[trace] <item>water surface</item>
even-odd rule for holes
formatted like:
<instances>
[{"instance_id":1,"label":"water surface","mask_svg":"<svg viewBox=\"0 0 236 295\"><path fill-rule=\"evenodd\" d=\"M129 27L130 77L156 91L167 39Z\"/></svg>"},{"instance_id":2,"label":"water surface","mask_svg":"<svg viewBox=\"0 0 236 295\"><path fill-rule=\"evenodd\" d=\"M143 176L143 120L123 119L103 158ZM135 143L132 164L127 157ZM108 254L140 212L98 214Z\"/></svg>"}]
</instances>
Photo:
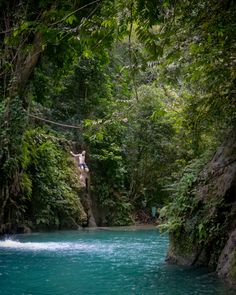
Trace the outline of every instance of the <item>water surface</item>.
<instances>
[{"instance_id":1,"label":"water surface","mask_svg":"<svg viewBox=\"0 0 236 295\"><path fill-rule=\"evenodd\" d=\"M169 265L164 262L169 238L165 235L160 235L157 230L91 230L89 231L76 231L19 235L0 241L0 295L85 295L89 294L98 295L115 294L124 295L128 294L147 295L151 294L168 295L189 294L193 295L214 294L218 295L222 294L236 294L233 290L229 289L212 275L201 269Z\"/></svg>"}]
</instances>

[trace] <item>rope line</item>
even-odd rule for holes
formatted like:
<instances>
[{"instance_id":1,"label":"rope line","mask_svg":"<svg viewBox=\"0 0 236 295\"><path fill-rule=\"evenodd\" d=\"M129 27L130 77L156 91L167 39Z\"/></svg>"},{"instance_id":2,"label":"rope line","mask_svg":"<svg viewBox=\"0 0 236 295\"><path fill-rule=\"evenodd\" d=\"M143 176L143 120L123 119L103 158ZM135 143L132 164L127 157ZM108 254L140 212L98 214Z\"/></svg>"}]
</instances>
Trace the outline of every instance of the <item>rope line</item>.
<instances>
[{"instance_id":1,"label":"rope line","mask_svg":"<svg viewBox=\"0 0 236 295\"><path fill-rule=\"evenodd\" d=\"M80 129L80 126L70 125L59 123L46 119L33 115L29 114L29 118L30 117L46 122L56 125L63 127L78 129Z\"/></svg>"}]
</instances>

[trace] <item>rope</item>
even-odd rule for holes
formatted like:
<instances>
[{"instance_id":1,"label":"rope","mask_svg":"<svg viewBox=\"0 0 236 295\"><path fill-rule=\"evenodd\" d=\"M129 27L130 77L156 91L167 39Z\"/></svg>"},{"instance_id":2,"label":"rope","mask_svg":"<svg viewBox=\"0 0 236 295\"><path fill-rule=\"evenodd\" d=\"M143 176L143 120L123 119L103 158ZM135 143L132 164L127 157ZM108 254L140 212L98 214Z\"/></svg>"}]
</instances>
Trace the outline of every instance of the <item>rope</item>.
<instances>
[{"instance_id":1,"label":"rope","mask_svg":"<svg viewBox=\"0 0 236 295\"><path fill-rule=\"evenodd\" d=\"M46 119L33 115L29 114L29 117L31 117L42 121L56 125L63 127L69 128L80 129L80 126L70 125L58 123L50 120Z\"/></svg>"}]
</instances>

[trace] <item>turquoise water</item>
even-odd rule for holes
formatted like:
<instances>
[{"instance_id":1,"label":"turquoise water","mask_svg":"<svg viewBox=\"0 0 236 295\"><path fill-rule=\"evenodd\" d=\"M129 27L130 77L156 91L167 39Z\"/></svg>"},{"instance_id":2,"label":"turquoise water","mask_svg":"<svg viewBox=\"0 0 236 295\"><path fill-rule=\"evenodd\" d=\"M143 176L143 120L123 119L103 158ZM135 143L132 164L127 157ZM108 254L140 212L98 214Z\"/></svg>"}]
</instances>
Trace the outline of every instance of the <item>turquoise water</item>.
<instances>
[{"instance_id":1,"label":"turquoise water","mask_svg":"<svg viewBox=\"0 0 236 295\"><path fill-rule=\"evenodd\" d=\"M7 295L80 295L96 295L117 294L121 295L130 294L145 295L154 294L165 295L192 294L196 295L209 294L236 294L235 292L228 289L212 275L201 269L169 265L165 263L165 257L168 244L168 236L160 235L157 230L91 230L89 231L77 231L20 235L0 241L0 295Z\"/></svg>"}]
</instances>

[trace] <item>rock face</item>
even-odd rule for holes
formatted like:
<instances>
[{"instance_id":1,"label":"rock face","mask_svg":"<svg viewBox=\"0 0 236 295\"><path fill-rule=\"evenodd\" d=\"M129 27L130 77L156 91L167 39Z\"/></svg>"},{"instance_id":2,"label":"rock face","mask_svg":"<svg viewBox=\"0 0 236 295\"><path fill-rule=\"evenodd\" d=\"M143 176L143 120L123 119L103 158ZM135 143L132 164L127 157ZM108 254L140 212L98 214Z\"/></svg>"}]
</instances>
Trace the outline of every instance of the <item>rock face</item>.
<instances>
[{"instance_id":1,"label":"rock face","mask_svg":"<svg viewBox=\"0 0 236 295\"><path fill-rule=\"evenodd\" d=\"M85 226L92 227L96 227L97 225L94 217L93 210L93 204L90 192L90 177L89 170L86 164L86 168L84 167L80 167L78 160L75 158L74 157L75 164L76 164L78 168L79 178L81 189L81 194L80 199L81 197L81 202L85 211L87 215L87 220L86 224L83 225Z\"/></svg>"},{"instance_id":2,"label":"rock face","mask_svg":"<svg viewBox=\"0 0 236 295\"><path fill-rule=\"evenodd\" d=\"M96 227L97 225L94 217L93 210L93 204L90 192L90 181L89 172L83 169L79 169L80 171L80 178L81 186L83 190L81 200L84 208L87 214L87 226L90 227Z\"/></svg>"},{"instance_id":3,"label":"rock face","mask_svg":"<svg viewBox=\"0 0 236 295\"><path fill-rule=\"evenodd\" d=\"M236 279L235 281L236 273L236 230L234 230L230 235L228 240L224 248L221 253L218 263L217 268L217 274L222 278L227 281L228 281L236 286Z\"/></svg>"},{"instance_id":4,"label":"rock face","mask_svg":"<svg viewBox=\"0 0 236 295\"><path fill-rule=\"evenodd\" d=\"M220 277L235 285L236 283L236 128L218 149L212 159L199 174L197 179L193 184L189 197L192 198L192 204L195 204L183 218L184 219L180 229L174 230L170 233L170 245L167 260L175 263L191 265L196 264L210 267L215 270Z\"/></svg>"}]
</instances>

